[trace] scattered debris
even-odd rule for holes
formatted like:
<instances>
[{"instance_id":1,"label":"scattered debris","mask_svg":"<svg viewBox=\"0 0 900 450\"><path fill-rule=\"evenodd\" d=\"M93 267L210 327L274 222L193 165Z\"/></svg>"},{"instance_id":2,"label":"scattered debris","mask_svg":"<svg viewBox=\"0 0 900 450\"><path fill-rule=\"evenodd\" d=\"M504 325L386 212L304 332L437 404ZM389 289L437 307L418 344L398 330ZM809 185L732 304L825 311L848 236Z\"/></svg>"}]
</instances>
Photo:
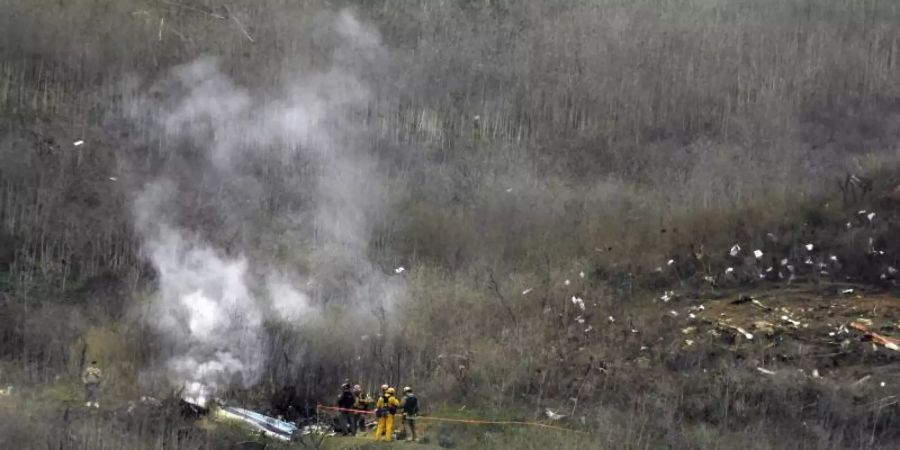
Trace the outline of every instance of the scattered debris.
<instances>
[{"instance_id":1,"label":"scattered debris","mask_svg":"<svg viewBox=\"0 0 900 450\"><path fill-rule=\"evenodd\" d=\"M84 141L82 140L78 140L74 142L73 141L73 146L74 146L78 147L83 145L84 143Z\"/></svg>"},{"instance_id":2,"label":"scattered debris","mask_svg":"<svg viewBox=\"0 0 900 450\"><path fill-rule=\"evenodd\" d=\"M820 378L821 378L819 371L816 369L815 368L812 372L812 377L817 379Z\"/></svg>"},{"instance_id":3,"label":"scattered debris","mask_svg":"<svg viewBox=\"0 0 900 450\"><path fill-rule=\"evenodd\" d=\"M659 298L665 303L666 303L675 297L674 291L666 291L663 296Z\"/></svg>"},{"instance_id":4,"label":"scattered debris","mask_svg":"<svg viewBox=\"0 0 900 450\"><path fill-rule=\"evenodd\" d=\"M875 218L876 214L874 212L867 214L867 219L871 222Z\"/></svg>"},{"instance_id":5,"label":"scattered debris","mask_svg":"<svg viewBox=\"0 0 900 450\"><path fill-rule=\"evenodd\" d=\"M764 311L769 312L767 311L772 311L772 308L766 306L759 301L755 299L751 299L751 304L756 307Z\"/></svg>"},{"instance_id":6,"label":"scattered debris","mask_svg":"<svg viewBox=\"0 0 900 450\"><path fill-rule=\"evenodd\" d=\"M311 424L303 427L300 431L300 435L304 436L314 434L330 436L334 436L335 434L332 427L321 424Z\"/></svg>"},{"instance_id":7,"label":"scattered debris","mask_svg":"<svg viewBox=\"0 0 900 450\"><path fill-rule=\"evenodd\" d=\"M693 345L695 341L688 339L684 341L685 345L685 346L689 347Z\"/></svg>"},{"instance_id":8,"label":"scattered debris","mask_svg":"<svg viewBox=\"0 0 900 450\"><path fill-rule=\"evenodd\" d=\"M735 257L739 255L741 250L741 247L737 244L736 244L731 247L729 253L731 257Z\"/></svg>"},{"instance_id":9,"label":"scattered debris","mask_svg":"<svg viewBox=\"0 0 900 450\"><path fill-rule=\"evenodd\" d=\"M584 332L587 333L593 330L593 327L589 325L587 328L585 328Z\"/></svg>"},{"instance_id":10,"label":"scattered debris","mask_svg":"<svg viewBox=\"0 0 900 450\"><path fill-rule=\"evenodd\" d=\"M764 253L760 250L756 249L753 253L756 259L760 259L763 257Z\"/></svg>"},{"instance_id":11,"label":"scattered debris","mask_svg":"<svg viewBox=\"0 0 900 450\"><path fill-rule=\"evenodd\" d=\"M397 274L401 274L407 270L402 266L401 266L397 268L393 271Z\"/></svg>"},{"instance_id":12,"label":"scattered debris","mask_svg":"<svg viewBox=\"0 0 900 450\"><path fill-rule=\"evenodd\" d=\"M786 315L782 315L781 318L782 321L789 323L793 326L796 327L800 326L800 322L793 319L792 319Z\"/></svg>"},{"instance_id":13,"label":"scattered debris","mask_svg":"<svg viewBox=\"0 0 900 450\"><path fill-rule=\"evenodd\" d=\"M581 316L580 315L575 318L575 321L579 323L579 324L583 324L585 321L585 319Z\"/></svg>"},{"instance_id":14,"label":"scattered debris","mask_svg":"<svg viewBox=\"0 0 900 450\"><path fill-rule=\"evenodd\" d=\"M842 294L849 295L854 293L855 291L854 289L850 288L849 288L841 291Z\"/></svg>"},{"instance_id":15,"label":"scattered debris","mask_svg":"<svg viewBox=\"0 0 900 450\"><path fill-rule=\"evenodd\" d=\"M571 282L569 281L571 280L567 279L564 281L564 285L567 286L569 286Z\"/></svg>"},{"instance_id":16,"label":"scattered debris","mask_svg":"<svg viewBox=\"0 0 900 450\"><path fill-rule=\"evenodd\" d=\"M109 180L112 181L117 181L117 177L109 177Z\"/></svg>"},{"instance_id":17,"label":"scattered debris","mask_svg":"<svg viewBox=\"0 0 900 450\"><path fill-rule=\"evenodd\" d=\"M805 246L806 250L809 252L813 251L814 247L815 246L811 243L807 243Z\"/></svg>"},{"instance_id":18,"label":"scattered debris","mask_svg":"<svg viewBox=\"0 0 900 450\"><path fill-rule=\"evenodd\" d=\"M731 267L727 267L725 271L725 274L728 275L732 274L734 271L735 270Z\"/></svg>"},{"instance_id":19,"label":"scattered debris","mask_svg":"<svg viewBox=\"0 0 900 450\"><path fill-rule=\"evenodd\" d=\"M775 372L761 367L757 367L757 371L766 375L773 375L777 374Z\"/></svg>"},{"instance_id":20,"label":"scattered debris","mask_svg":"<svg viewBox=\"0 0 900 450\"><path fill-rule=\"evenodd\" d=\"M742 328L741 327L737 327L736 330L743 335L746 339L751 340L752 340L754 336L753 335Z\"/></svg>"},{"instance_id":21,"label":"scattered debris","mask_svg":"<svg viewBox=\"0 0 900 450\"><path fill-rule=\"evenodd\" d=\"M678 317L679 314L676 311L672 310L671 309L670 314L674 317Z\"/></svg>"},{"instance_id":22,"label":"scattered debris","mask_svg":"<svg viewBox=\"0 0 900 450\"><path fill-rule=\"evenodd\" d=\"M900 339L893 338L881 335L877 333L870 331L866 325L857 321L850 323L850 327L859 331L863 332L866 337L874 343L881 345L888 349L896 351L900 351Z\"/></svg>"},{"instance_id":23,"label":"scattered debris","mask_svg":"<svg viewBox=\"0 0 900 450\"><path fill-rule=\"evenodd\" d=\"M615 318L612 316L610 316L609 315L608 320L610 323L614 323L615 322Z\"/></svg>"},{"instance_id":24,"label":"scattered debris","mask_svg":"<svg viewBox=\"0 0 900 450\"><path fill-rule=\"evenodd\" d=\"M533 289L531 288L526 288L522 293L522 295L526 295L531 292L532 292Z\"/></svg>"},{"instance_id":25,"label":"scattered debris","mask_svg":"<svg viewBox=\"0 0 900 450\"><path fill-rule=\"evenodd\" d=\"M572 303L578 307L583 311L585 310L585 305L583 299L579 298L580 297L573 296L571 299Z\"/></svg>"},{"instance_id":26,"label":"scattered debris","mask_svg":"<svg viewBox=\"0 0 900 450\"><path fill-rule=\"evenodd\" d=\"M667 261L667 265L670 266L672 266L675 262L675 260L674 259L670 259Z\"/></svg>"},{"instance_id":27,"label":"scattered debris","mask_svg":"<svg viewBox=\"0 0 900 450\"><path fill-rule=\"evenodd\" d=\"M9 385L5 387L7 388L0 389L0 396L8 396L12 395L13 390L13 386Z\"/></svg>"},{"instance_id":28,"label":"scattered debris","mask_svg":"<svg viewBox=\"0 0 900 450\"><path fill-rule=\"evenodd\" d=\"M585 278L585 273L586 272L582 271L580 272L579 273L579 277L583 279Z\"/></svg>"},{"instance_id":29,"label":"scattered debris","mask_svg":"<svg viewBox=\"0 0 900 450\"><path fill-rule=\"evenodd\" d=\"M681 330L682 334L687 335L692 334L696 332L697 328L693 326L689 326L691 327L687 327Z\"/></svg>"}]
</instances>

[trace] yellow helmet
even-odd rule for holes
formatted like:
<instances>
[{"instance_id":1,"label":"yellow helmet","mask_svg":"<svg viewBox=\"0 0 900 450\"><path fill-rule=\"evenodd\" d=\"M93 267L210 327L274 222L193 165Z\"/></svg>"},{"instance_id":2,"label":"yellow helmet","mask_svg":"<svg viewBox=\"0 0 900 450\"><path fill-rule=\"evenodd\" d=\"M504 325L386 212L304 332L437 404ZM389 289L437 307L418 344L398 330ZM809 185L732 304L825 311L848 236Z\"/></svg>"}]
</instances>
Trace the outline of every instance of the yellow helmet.
<instances>
[{"instance_id":1,"label":"yellow helmet","mask_svg":"<svg viewBox=\"0 0 900 450\"><path fill-rule=\"evenodd\" d=\"M390 395L394 395L395 393L395 389L393 387L389 387L386 391L386 393Z\"/></svg>"}]
</instances>

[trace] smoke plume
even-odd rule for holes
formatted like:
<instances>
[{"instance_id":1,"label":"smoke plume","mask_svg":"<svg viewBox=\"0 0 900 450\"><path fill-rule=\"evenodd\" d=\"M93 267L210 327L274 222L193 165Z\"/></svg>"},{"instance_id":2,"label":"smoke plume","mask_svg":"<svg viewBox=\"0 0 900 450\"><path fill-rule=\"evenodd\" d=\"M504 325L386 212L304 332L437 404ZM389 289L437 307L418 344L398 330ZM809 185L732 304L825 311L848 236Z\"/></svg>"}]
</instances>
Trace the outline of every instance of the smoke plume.
<instances>
[{"instance_id":1,"label":"smoke plume","mask_svg":"<svg viewBox=\"0 0 900 450\"><path fill-rule=\"evenodd\" d=\"M281 321L299 326L318 315L326 304L384 307L403 295L402 285L390 280L367 256L372 227L388 208L387 194L359 117L369 101L369 88L364 76L374 57L385 57L377 33L346 12L331 16L316 30L332 47L329 67L292 75L279 86L266 90L251 90L229 78L216 58L204 58L176 68L133 102L131 116L154 129L142 150L131 157L134 170L144 181L134 194L133 211L144 254L158 273L158 290L142 318L164 339L165 365L157 374L178 386L204 384L216 390L229 386L250 387L260 379L266 364L265 334L267 321Z\"/></svg>"}]
</instances>

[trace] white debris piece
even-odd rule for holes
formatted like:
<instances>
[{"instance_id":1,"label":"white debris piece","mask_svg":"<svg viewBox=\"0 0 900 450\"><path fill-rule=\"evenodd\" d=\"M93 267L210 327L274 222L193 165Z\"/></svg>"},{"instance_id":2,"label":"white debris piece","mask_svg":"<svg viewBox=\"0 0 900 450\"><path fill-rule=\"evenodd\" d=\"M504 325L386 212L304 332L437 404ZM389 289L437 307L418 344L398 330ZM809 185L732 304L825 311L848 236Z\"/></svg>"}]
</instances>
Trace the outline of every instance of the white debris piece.
<instances>
[{"instance_id":1,"label":"white debris piece","mask_svg":"<svg viewBox=\"0 0 900 450\"><path fill-rule=\"evenodd\" d=\"M83 140L78 140L74 142L73 145L77 147L80 146L81 146L85 143L84 142Z\"/></svg>"},{"instance_id":2,"label":"white debris piece","mask_svg":"<svg viewBox=\"0 0 900 450\"><path fill-rule=\"evenodd\" d=\"M659 297L664 303L666 303L671 300L674 296L674 291L665 291L663 296Z\"/></svg>"},{"instance_id":3,"label":"white debris piece","mask_svg":"<svg viewBox=\"0 0 900 450\"><path fill-rule=\"evenodd\" d=\"M855 291L854 289L850 288L842 291L842 294L849 295L849 294L853 294Z\"/></svg>"},{"instance_id":4,"label":"white debris piece","mask_svg":"<svg viewBox=\"0 0 900 450\"><path fill-rule=\"evenodd\" d=\"M585 273L586 272L583 271L579 272L579 277L583 279L584 277L585 279Z\"/></svg>"},{"instance_id":5,"label":"white debris piece","mask_svg":"<svg viewBox=\"0 0 900 450\"><path fill-rule=\"evenodd\" d=\"M396 274L400 274L406 271L406 270L402 265L394 270Z\"/></svg>"},{"instance_id":6,"label":"white debris piece","mask_svg":"<svg viewBox=\"0 0 900 450\"><path fill-rule=\"evenodd\" d=\"M583 299L579 298L580 297L573 296L571 299L572 303L578 307L583 311L585 310L585 305Z\"/></svg>"},{"instance_id":7,"label":"white debris piece","mask_svg":"<svg viewBox=\"0 0 900 450\"><path fill-rule=\"evenodd\" d=\"M574 320L580 324L583 324L585 321L585 319L581 316L577 316Z\"/></svg>"},{"instance_id":8,"label":"white debris piece","mask_svg":"<svg viewBox=\"0 0 900 450\"><path fill-rule=\"evenodd\" d=\"M838 261L838 257L835 255L831 255L829 258L831 261L836 262Z\"/></svg>"},{"instance_id":9,"label":"white debris piece","mask_svg":"<svg viewBox=\"0 0 900 450\"><path fill-rule=\"evenodd\" d=\"M614 323L615 322L615 318L612 316L610 316L609 315L608 320L610 323Z\"/></svg>"},{"instance_id":10,"label":"white debris piece","mask_svg":"<svg viewBox=\"0 0 900 450\"><path fill-rule=\"evenodd\" d=\"M851 222L847 222L846 224L846 228L848 229L852 228L852 224Z\"/></svg>"},{"instance_id":11,"label":"white debris piece","mask_svg":"<svg viewBox=\"0 0 900 450\"><path fill-rule=\"evenodd\" d=\"M888 273L891 275L897 274L898 270L892 266L889 266L887 269Z\"/></svg>"},{"instance_id":12,"label":"white debris piece","mask_svg":"<svg viewBox=\"0 0 900 450\"><path fill-rule=\"evenodd\" d=\"M565 286L569 286L571 283L569 279L565 279L567 280L564 280L564 284Z\"/></svg>"},{"instance_id":13,"label":"white debris piece","mask_svg":"<svg viewBox=\"0 0 900 450\"><path fill-rule=\"evenodd\" d=\"M886 385L886 384L883 380L881 383L880 381L880 386L883 387L887 386Z\"/></svg>"},{"instance_id":14,"label":"white debris piece","mask_svg":"<svg viewBox=\"0 0 900 450\"><path fill-rule=\"evenodd\" d=\"M510 193L514 190L511 188L507 188L506 191L508 193Z\"/></svg>"},{"instance_id":15,"label":"white debris piece","mask_svg":"<svg viewBox=\"0 0 900 450\"><path fill-rule=\"evenodd\" d=\"M704 276L703 279L708 283L713 284L715 283L715 279L711 276Z\"/></svg>"},{"instance_id":16,"label":"white debris piece","mask_svg":"<svg viewBox=\"0 0 900 450\"><path fill-rule=\"evenodd\" d=\"M738 244L734 244L731 248L729 252L730 256L734 257L738 256L741 250L741 248Z\"/></svg>"},{"instance_id":17,"label":"white debris piece","mask_svg":"<svg viewBox=\"0 0 900 450\"><path fill-rule=\"evenodd\" d=\"M694 343L694 341L689 339L684 341L685 345L688 347L692 346Z\"/></svg>"},{"instance_id":18,"label":"white debris piece","mask_svg":"<svg viewBox=\"0 0 900 450\"><path fill-rule=\"evenodd\" d=\"M533 289L531 288L526 288L522 293L522 295L526 295L531 292L532 292Z\"/></svg>"},{"instance_id":19,"label":"white debris piece","mask_svg":"<svg viewBox=\"0 0 900 450\"><path fill-rule=\"evenodd\" d=\"M676 311L672 310L671 309L670 313L673 317L677 317L679 315Z\"/></svg>"},{"instance_id":20,"label":"white debris piece","mask_svg":"<svg viewBox=\"0 0 900 450\"><path fill-rule=\"evenodd\" d=\"M725 274L729 275L733 273L734 271L735 270L731 267L727 267L725 271Z\"/></svg>"},{"instance_id":21,"label":"white debris piece","mask_svg":"<svg viewBox=\"0 0 900 450\"><path fill-rule=\"evenodd\" d=\"M775 372L761 367L757 367L757 371L758 371L761 373L768 375L775 375Z\"/></svg>"},{"instance_id":22,"label":"white debris piece","mask_svg":"<svg viewBox=\"0 0 900 450\"><path fill-rule=\"evenodd\" d=\"M587 333L593 330L593 327L591 326L587 326L589 327L585 328L584 332Z\"/></svg>"},{"instance_id":23,"label":"white debris piece","mask_svg":"<svg viewBox=\"0 0 900 450\"><path fill-rule=\"evenodd\" d=\"M856 214L860 215L864 215L868 212L865 210L861 210Z\"/></svg>"},{"instance_id":24,"label":"white debris piece","mask_svg":"<svg viewBox=\"0 0 900 450\"><path fill-rule=\"evenodd\" d=\"M696 317L696 315L692 313L689 313L688 317L691 319L695 319Z\"/></svg>"},{"instance_id":25,"label":"white debris piece","mask_svg":"<svg viewBox=\"0 0 900 450\"><path fill-rule=\"evenodd\" d=\"M741 327L737 327L737 331L742 334L743 334L746 339L751 340L753 339L753 335L742 328Z\"/></svg>"},{"instance_id":26,"label":"white debris piece","mask_svg":"<svg viewBox=\"0 0 900 450\"><path fill-rule=\"evenodd\" d=\"M805 246L806 250L812 252L814 248L814 245L811 243L807 243Z\"/></svg>"},{"instance_id":27,"label":"white debris piece","mask_svg":"<svg viewBox=\"0 0 900 450\"><path fill-rule=\"evenodd\" d=\"M812 372L812 377L815 378L821 378L819 371L816 369L815 368Z\"/></svg>"},{"instance_id":28,"label":"white debris piece","mask_svg":"<svg viewBox=\"0 0 900 450\"><path fill-rule=\"evenodd\" d=\"M871 221L875 218L876 214L874 212L867 214L867 218L870 222Z\"/></svg>"},{"instance_id":29,"label":"white debris piece","mask_svg":"<svg viewBox=\"0 0 900 450\"><path fill-rule=\"evenodd\" d=\"M670 266L672 266L675 262L675 260L673 259L671 259L667 261L667 265Z\"/></svg>"},{"instance_id":30,"label":"white debris piece","mask_svg":"<svg viewBox=\"0 0 900 450\"><path fill-rule=\"evenodd\" d=\"M781 316L781 320L787 322L796 327L800 325L800 322L793 319L792 319L786 315L782 315L784 316Z\"/></svg>"},{"instance_id":31,"label":"white debris piece","mask_svg":"<svg viewBox=\"0 0 900 450\"><path fill-rule=\"evenodd\" d=\"M112 181L117 181L117 177L109 177L109 180Z\"/></svg>"},{"instance_id":32,"label":"white debris piece","mask_svg":"<svg viewBox=\"0 0 900 450\"><path fill-rule=\"evenodd\" d=\"M560 420L566 417L566 415L563 415L555 412L548 408L545 411L546 416L551 420L556 421Z\"/></svg>"},{"instance_id":33,"label":"white debris piece","mask_svg":"<svg viewBox=\"0 0 900 450\"><path fill-rule=\"evenodd\" d=\"M789 259L785 258L781 260L780 263L781 266L786 266L788 264L788 260Z\"/></svg>"},{"instance_id":34,"label":"white debris piece","mask_svg":"<svg viewBox=\"0 0 900 450\"><path fill-rule=\"evenodd\" d=\"M762 258L764 254L761 250L758 249L753 252L756 259L760 259Z\"/></svg>"}]
</instances>

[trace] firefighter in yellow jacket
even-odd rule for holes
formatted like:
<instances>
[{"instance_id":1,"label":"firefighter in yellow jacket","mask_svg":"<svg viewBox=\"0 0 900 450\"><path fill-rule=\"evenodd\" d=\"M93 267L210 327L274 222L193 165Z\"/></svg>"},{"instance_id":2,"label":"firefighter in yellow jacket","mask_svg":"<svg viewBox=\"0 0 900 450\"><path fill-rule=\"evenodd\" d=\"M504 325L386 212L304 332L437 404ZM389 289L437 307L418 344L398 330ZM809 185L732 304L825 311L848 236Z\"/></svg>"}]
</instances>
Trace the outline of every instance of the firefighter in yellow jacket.
<instances>
[{"instance_id":1,"label":"firefighter in yellow jacket","mask_svg":"<svg viewBox=\"0 0 900 450\"><path fill-rule=\"evenodd\" d=\"M394 396L395 392L395 388L389 387L384 393L376 402L376 416L378 419L375 437L376 441L381 439L383 432L386 443L392 441L394 415L401 404L398 399Z\"/></svg>"}]
</instances>

